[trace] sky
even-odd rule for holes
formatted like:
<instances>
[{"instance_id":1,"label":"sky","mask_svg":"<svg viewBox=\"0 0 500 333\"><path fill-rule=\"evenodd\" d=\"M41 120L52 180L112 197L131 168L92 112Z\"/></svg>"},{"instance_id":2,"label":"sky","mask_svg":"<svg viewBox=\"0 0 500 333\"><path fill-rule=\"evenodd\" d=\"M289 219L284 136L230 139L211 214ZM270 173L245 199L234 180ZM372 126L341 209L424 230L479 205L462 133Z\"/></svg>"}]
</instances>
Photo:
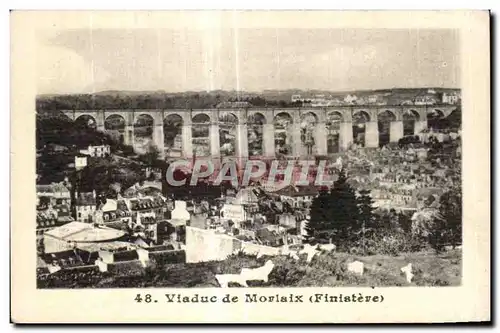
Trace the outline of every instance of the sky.
<instances>
[{"instance_id":1,"label":"sky","mask_svg":"<svg viewBox=\"0 0 500 333\"><path fill-rule=\"evenodd\" d=\"M395 30L381 29L248 29L213 28L209 29L132 29L91 29L50 31L40 31L38 36L37 64L38 94L90 93L108 90L125 90L142 91L163 90L167 92L229 90L250 91L298 89L304 90L313 89L332 91L343 91L373 89L431 87L460 88L459 36L457 31L446 29L435 30L413 29Z\"/></svg>"}]
</instances>

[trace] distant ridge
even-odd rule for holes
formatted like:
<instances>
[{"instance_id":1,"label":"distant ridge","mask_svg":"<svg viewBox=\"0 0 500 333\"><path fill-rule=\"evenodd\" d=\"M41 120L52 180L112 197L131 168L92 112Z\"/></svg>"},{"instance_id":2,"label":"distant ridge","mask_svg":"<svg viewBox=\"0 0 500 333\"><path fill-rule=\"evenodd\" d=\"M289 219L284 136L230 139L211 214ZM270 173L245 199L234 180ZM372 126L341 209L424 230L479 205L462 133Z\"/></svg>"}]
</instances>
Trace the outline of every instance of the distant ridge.
<instances>
[{"instance_id":1,"label":"distant ridge","mask_svg":"<svg viewBox=\"0 0 500 333\"><path fill-rule=\"evenodd\" d=\"M41 94L37 96L39 97L71 96L86 95L104 96L111 95L127 96L150 95L183 96L196 94L205 95L229 95L252 96L278 96L283 97L289 95L293 95L297 94L304 95L309 95L322 94L334 97L350 94L365 95L370 94L393 93L403 92L406 93L421 93L429 90L433 90L437 93L455 91L460 91L460 88L426 87L420 88L394 88L359 90L334 91L310 89L311 90L291 89L282 90L274 89L268 89L260 91L215 90L209 91L195 91L173 92L168 92L164 90L146 90L142 91L126 90L107 90L93 93L51 94Z\"/></svg>"}]
</instances>

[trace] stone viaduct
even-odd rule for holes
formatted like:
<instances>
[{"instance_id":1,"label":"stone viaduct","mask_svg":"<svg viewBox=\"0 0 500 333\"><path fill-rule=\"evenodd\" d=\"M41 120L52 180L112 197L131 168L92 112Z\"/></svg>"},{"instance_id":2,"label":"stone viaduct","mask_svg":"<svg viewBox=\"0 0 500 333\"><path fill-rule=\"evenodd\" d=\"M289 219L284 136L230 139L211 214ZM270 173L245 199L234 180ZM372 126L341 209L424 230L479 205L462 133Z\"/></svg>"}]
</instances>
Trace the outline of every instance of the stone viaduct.
<instances>
[{"instance_id":1,"label":"stone viaduct","mask_svg":"<svg viewBox=\"0 0 500 333\"><path fill-rule=\"evenodd\" d=\"M353 126L362 114L364 121L365 147L379 147L379 130L378 123L381 118L381 114L389 115L390 127L390 142L396 142L403 137L403 120L406 114L413 118L413 135L428 127L428 116L438 114L439 117L446 117L458 107L454 105L409 105L405 106L375 105L368 106L343 106L320 108L313 107L299 108L265 108L253 107L242 109L131 109L86 110L63 110L64 114L75 121L84 116L90 117L94 120L98 130L106 131L105 125L106 119L112 116L118 116L123 119L124 127L121 132L125 144L134 146L134 126L137 122L139 117L149 116L152 121L152 140L162 154L164 153L164 120L169 116L173 115L182 120L182 157L189 158L193 156L192 130L200 125L192 119L198 115L205 115L206 122L204 126L209 126L210 146L210 154L212 158L220 157L219 127L221 114L230 114L236 118L236 147L234 156L240 158L248 158L248 137L247 126L250 118L257 116L261 119L262 133L262 145L263 155L268 158L273 158L275 154L275 120L278 115L284 115L292 120L290 126L286 131L293 139L293 143L291 156L298 157L303 153L300 127L304 116L312 115L315 120L314 133L315 155L327 155L327 144L329 120L333 115L338 121L337 127L339 147L340 151L347 149L353 142Z\"/></svg>"}]
</instances>

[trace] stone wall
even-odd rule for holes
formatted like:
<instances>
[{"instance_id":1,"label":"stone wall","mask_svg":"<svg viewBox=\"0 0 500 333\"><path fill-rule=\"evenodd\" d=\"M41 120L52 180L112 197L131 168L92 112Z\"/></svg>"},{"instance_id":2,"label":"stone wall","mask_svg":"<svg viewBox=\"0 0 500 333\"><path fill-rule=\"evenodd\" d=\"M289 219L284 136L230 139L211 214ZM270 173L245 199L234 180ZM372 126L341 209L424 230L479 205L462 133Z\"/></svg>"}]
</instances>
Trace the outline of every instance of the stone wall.
<instances>
[{"instance_id":1,"label":"stone wall","mask_svg":"<svg viewBox=\"0 0 500 333\"><path fill-rule=\"evenodd\" d=\"M240 251L240 250L249 255L255 255L257 254L274 256L280 254L280 248L265 246L248 242L243 242L231 236L223 234L218 234L211 230L206 230L190 227L186 227L186 262L189 263L216 260L224 260L229 256Z\"/></svg>"}]
</instances>

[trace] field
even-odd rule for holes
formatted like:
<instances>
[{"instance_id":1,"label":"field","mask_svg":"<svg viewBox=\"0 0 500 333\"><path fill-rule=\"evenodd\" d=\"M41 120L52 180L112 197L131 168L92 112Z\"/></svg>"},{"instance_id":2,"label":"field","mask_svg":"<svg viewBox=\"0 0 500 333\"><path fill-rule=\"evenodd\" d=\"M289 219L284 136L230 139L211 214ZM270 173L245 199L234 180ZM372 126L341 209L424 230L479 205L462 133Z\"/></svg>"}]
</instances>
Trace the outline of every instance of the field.
<instances>
[{"instance_id":1,"label":"field","mask_svg":"<svg viewBox=\"0 0 500 333\"><path fill-rule=\"evenodd\" d=\"M93 273L90 281L80 281L68 278L68 283L64 283L55 276L39 280L38 288L119 288L172 287L176 288L193 287L218 287L214 274L232 274L239 273L242 267L258 267L263 265L266 260L272 259L275 265L267 283L255 281L248 281L249 286L268 287L337 287L356 286L375 287L402 286L457 286L461 284L462 256L461 250L453 250L437 255L431 252L410 253L394 257L382 255L366 256L357 256L341 253L325 253L315 257L311 263L307 264L303 257L299 262L287 257L261 258L240 254L232 256L224 261L184 264L168 264L156 263L144 272L121 276L112 275L108 273ZM357 259L364 263L365 270L363 276L357 276L347 271L347 263ZM415 276L411 284L407 282L400 269L408 264L412 263ZM229 285L233 287L240 285Z\"/></svg>"}]
</instances>

